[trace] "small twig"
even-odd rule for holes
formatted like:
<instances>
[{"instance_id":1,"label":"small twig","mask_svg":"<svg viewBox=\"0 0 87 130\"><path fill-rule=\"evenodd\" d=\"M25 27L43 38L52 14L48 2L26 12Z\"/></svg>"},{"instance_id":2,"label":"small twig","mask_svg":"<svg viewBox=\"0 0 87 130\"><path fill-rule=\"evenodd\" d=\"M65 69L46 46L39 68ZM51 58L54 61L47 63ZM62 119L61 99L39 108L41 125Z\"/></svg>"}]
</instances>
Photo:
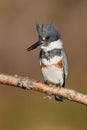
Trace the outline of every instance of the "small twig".
<instances>
[{"instance_id":1,"label":"small twig","mask_svg":"<svg viewBox=\"0 0 87 130\"><path fill-rule=\"evenodd\" d=\"M72 90L67 88L59 87L55 87L53 84L53 87L51 87L45 84L39 82L35 80L30 79L27 77L22 77L15 75L13 76L4 74L0 74L0 83L3 84L16 87L23 89L31 90L40 92L44 93L48 95L54 95L64 97L64 98L69 100L72 101L82 104L87 105L87 95L85 94L80 93L74 90Z\"/></svg>"}]
</instances>

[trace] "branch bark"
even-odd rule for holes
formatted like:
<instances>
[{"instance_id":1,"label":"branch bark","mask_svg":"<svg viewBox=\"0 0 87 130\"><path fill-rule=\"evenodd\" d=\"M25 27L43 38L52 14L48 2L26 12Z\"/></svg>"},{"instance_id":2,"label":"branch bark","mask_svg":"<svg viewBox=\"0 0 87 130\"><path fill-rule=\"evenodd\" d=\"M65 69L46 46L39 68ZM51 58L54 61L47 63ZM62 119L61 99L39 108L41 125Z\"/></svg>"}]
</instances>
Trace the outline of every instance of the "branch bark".
<instances>
[{"instance_id":1,"label":"branch bark","mask_svg":"<svg viewBox=\"0 0 87 130\"><path fill-rule=\"evenodd\" d=\"M51 85L53 86L51 87L38 81L30 79L27 77L21 77L16 75L12 75L0 74L0 84L1 84L17 87L23 89L36 91L39 92L44 93L51 96L52 95L56 95L57 97L57 95L66 98L64 99L68 99L68 100L76 102L87 106L87 95L85 94L80 93L74 90L69 89L67 88L59 87L55 87L55 85Z\"/></svg>"}]
</instances>

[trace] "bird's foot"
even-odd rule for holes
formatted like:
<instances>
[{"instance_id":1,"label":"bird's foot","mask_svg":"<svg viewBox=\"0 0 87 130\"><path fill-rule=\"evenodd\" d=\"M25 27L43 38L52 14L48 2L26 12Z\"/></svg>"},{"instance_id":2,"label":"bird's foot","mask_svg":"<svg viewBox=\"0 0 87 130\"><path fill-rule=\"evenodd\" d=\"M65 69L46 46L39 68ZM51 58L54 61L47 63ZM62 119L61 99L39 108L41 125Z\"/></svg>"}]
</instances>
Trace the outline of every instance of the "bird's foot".
<instances>
[{"instance_id":1,"label":"bird's foot","mask_svg":"<svg viewBox=\"0 0 87 130\"><path fill-rule=\"evenodd\" d=\"M43 97L43 99L47 99L51 100L52 96L51 98L51 95L45 95L47 96Z\"/></svg>"},{"instance_id":2,"label":"bird's foot","mask_svg":"<svg viewBox=\"0 0 87 130\"><path fill-rule=\"evenodd\" d=\"M50 81L45 81L44 83L48 85L50 87L56 88L55 87L55 85L54 84L49 82Z\"/></svg>"}]
</instances>

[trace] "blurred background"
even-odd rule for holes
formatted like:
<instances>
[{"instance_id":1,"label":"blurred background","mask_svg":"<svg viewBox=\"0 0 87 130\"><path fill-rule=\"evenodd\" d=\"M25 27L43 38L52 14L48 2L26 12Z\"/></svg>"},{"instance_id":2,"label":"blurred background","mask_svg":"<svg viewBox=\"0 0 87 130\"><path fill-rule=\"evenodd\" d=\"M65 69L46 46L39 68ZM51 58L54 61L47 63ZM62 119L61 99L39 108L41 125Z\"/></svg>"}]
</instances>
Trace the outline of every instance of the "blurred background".
<instances>
[{"instance_id":1,"label":"blurred background","mask_svg":"<svg viewBox=\"0 0 87 130\"><path fill-rule=\"evenodd\" d=\"M68 88L74 89L80 92L87 94L87 75L86 77L87 69L87 0L36 0L38 1L32 0L0 0L0 73L13 74L11 75L17 74L21 76L30 76L28 77L44 82L40 70L39 63L39 59L38 57L40 48L30 52L26 52L26 48L38 40L37 32L35 27L37 23L44 24L55 23L61 35L64 44L64 48L67 52L69 64L69 77L66 86ZM65 100L64 103L56 102L53 97L50 101L48 99L44 100L43 98L46 94L41 94L36 92L26 91L8 86L0 85L0 130L47 130L87 130L87 109L85 106Z\"/></svg>"}]
</instances>

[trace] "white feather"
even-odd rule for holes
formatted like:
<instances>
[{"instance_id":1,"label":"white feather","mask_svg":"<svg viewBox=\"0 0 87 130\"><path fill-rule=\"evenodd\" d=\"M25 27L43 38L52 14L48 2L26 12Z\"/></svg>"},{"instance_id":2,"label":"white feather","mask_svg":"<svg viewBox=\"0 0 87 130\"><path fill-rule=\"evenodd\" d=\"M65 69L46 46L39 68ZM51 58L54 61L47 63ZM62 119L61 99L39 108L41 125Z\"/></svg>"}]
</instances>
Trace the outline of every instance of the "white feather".
<instances>
[{"instance_id":1,"label":"white feather","mask_svg":"<svg viewBox=\"0 0 87 130\"><path fill-rule=\"evenodd\" d=\"M62 78L63 74L63 70L58 68L54 66L50 66L42 68L42 73L44 77L45 82L46 80L52 83L56 84L60 84L62 87L63 81L63 76Z\"/></svg>"},{"instance_id":2,"label":"white feather","mask_svg":"<svg viewBox=\"0 0 87 130\"><path fill-rule=\"evenodd\" d=\"M59 61L62 60L62 56L56 56L58 55L54 56L55 57L51 58L48 60L45 58L42 59L42 63L46 65L50 65L55 64Z\"/></svg>"},{"instance_id":3,"label":"white feather","mask_svg":"<svg viewBox=\"0 0 87 130\"><path fill-rule=\"evenodd\" d=\"M52 42L47 46L43 46L42 44L41 49L42 49L47 52L48 51L49 51L56 48L57 50L57 48L60 49L62 48L63 44L61 39L58 40L53 42Z\"/></svg>"}]
</instances>

